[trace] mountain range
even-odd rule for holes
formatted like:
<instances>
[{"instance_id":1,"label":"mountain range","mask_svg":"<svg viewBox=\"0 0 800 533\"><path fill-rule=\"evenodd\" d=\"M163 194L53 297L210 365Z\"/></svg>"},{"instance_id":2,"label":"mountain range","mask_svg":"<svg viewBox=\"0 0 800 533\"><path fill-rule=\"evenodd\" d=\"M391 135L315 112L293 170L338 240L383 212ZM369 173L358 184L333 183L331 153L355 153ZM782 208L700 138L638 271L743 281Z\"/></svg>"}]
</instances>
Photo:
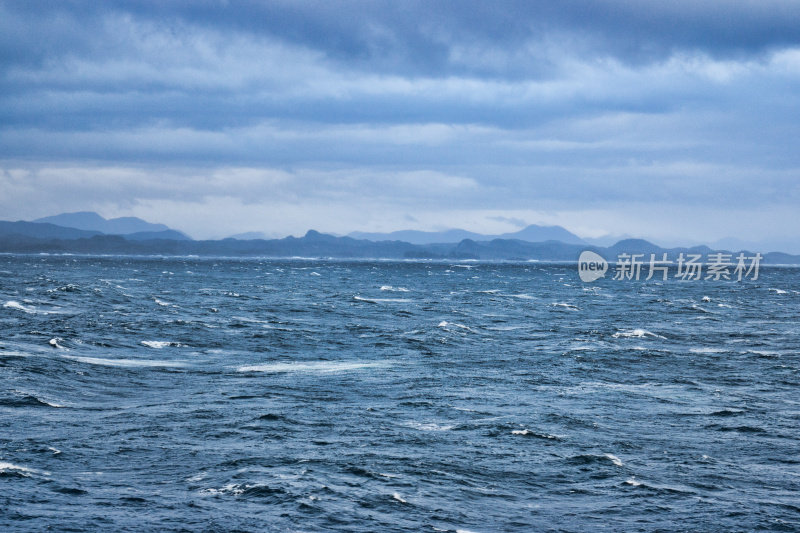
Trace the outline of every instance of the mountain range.
<instances>
[{"instance_id":1,"label":"mountain range","mask_svg":"<svg viewBox=\"0 0 800 533\"><path fill-rule=\"evenodd\" d=\"M558 241L569 244L585 244L584 240L560 226L548 226L530 225L516 232L497 235L484 235L460 229L453 229L437 232L430 232L411 230L405 230L383 233L351 232L348 236L357 239L364 239L374 241L401 241L413 244L458 243L465 239L469 239L477 241L490 241L496 239L512 239L530 242Z\"/></svg>"},{"instance_id":2,"label":"mountain range","mask_svg":"<svg viewBox=\"0 0 800 533\"><path fill-rule=\"evenodd\" d=\"M715 251L726 251L703 246L665 248L641 239L625 239L608 246L588 244L561 227L530 226L516 233L494 236L488 236L456 230L445 232L398 232L387 234L369 234L373 239L336 236L310 230L302 237L287 237L280 239L251 239L193 240L184 234L160 224L153 224L132 217L108 220L94 213L83 212L47 217L34 222L18 221L0 221L0 253L56 253L158 255L368 258L414 259L449 259L575 261L583 250L592 250L611 260L621 253L661 254L667 253L672 259L682 252L707 255ZM763 253L763 264L800 264L800 256L777 252ZM463 238L456 242L445 242L460 237L467 233L478 238ZM51 220L74 225L70 227L54 224ZM417 243L393 237L408 236ZM559 235L571 242L551 238ZM110 235L99 229L119 232ZM528 241L537 237L545 240Z\"/></svg>"},{"instance_id":3,"label":"mountain range","mask_svg":"<svg viewBox=\"0 0 800 533\"><path fill-rule=\"evenodd\" d=\"M80 212L66 213L37 219L31 222L50 224L62 227L110 235L123 235L130 240L169 239L174 240L192 240L188 236L163 224L151 223L137 217L125 217L106 219L96 212Z\"/></svg>"}]
</instances>

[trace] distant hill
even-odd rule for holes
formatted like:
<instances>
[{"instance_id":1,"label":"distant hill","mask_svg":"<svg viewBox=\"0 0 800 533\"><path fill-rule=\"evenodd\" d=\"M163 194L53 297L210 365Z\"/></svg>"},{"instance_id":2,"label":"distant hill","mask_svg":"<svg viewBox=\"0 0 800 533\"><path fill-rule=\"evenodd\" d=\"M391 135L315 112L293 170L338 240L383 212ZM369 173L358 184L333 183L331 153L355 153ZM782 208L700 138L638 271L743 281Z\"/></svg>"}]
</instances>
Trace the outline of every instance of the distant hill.
<instances>
[{"instance_id":1,"label":"distant hill","mask_svg":"<svg viewBox=\"0 0 800 533\"><path fill-rule=\"evenodd\" d=\"M98 231L91 231L59 226L49 223L38 223L22 221L13 222L7 221L0 221L0 235L5 236L13 236L28 237L36 239L61 239L65 240L87 238L102 234Z\"/></svg>"},{"instance_id":2,"label":"distant hill","mask_svg":"<svg viewBox=\"0 0 800 533\"><path fill-rule=\"evenodd\" d=\"M488 241L465 239L457 243L414 244L395 240L372 241L330 235L310 230L303 237L263 240L244 240L230 239L199 241L169 238L169 232L138 233L125 236L103 234L41 223L19 222L0 222L0 252L37 253L238 256L340 258L435 259L452 260L466 259L527 261L531 260L574 262L583 250L592 249L611 262L622 253L653 254L668 253L672 259L682 252L705 254L713 252L709 247L701 246L668 249L640 239L627 239L608 247L602 247L556 241L529 242L518 239L495 239ZM800 256L774 252L763 254L763 264L800 264Z\"/></svg>"},{"instance_id":3,"label":"distant hill","mask_svg":"<svg viewBox=\"0 0 800 533\"><path fill-rule=\"evenodd\" d=\"M151 223L136 217L124 217L107 219L94 212L74 212L40 218L32 221L38 223L47 223L69 228L98 232L111 235L121 235L146 234L155 234L169 231L171 236L155 237L143 237L149 238L190 239L186 235L163 224Z\"/></svg>"},{"instance_id":4,"label":"distant hill","mask_svg":"<svg viewBox=\"0 0 800 533\"><path fill-rule=\"evenodd\" d=\"M477 241L490 241L496 239L514 239L529 242L535 242L558 241L569 244L586 244L581 238L560 226L548 226L530 225L525 228L516 232L497 235L490 235L480 234L460 229L454 229L438 232L429 232L413 230L402 230L389 233L378 233L352 232L348 236L357 239L365 239L375 241L401 241L419 245L441 243L458 243L466 239Z\"/></svg>"},{"instance_id":5,"label":"distant hill","mask_svg":"<svg viewBox=\"0 0 800 533\"><path fill-rule=\"evenodd\" d=\"M247 232L233 235L229 236L230 239L245 240L268 239L267 235L262 232L254 231L250 231L252 232Z\"/></svg>"}]
</instances>

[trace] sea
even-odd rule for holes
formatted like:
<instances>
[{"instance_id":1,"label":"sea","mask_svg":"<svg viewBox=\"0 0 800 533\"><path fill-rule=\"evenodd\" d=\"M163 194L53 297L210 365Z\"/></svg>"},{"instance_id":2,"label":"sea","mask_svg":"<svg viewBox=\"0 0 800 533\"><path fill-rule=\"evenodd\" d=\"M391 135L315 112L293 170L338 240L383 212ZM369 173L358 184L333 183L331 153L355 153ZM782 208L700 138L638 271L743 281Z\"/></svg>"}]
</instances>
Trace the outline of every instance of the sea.
<instances>
[{"instance_id":1,"label":"sea","mask_svg":"<svg viewBox=\"0 0 800 533\"><path fill-rule=\"evenodd\" d=\"M800 531L800 269L762 266L757 280L613 280L610 275L589 284L580 281L576 264L512 262L24 255L0 255L0 531L438 532L557 531Z\"/></svg>"}]
</instances>

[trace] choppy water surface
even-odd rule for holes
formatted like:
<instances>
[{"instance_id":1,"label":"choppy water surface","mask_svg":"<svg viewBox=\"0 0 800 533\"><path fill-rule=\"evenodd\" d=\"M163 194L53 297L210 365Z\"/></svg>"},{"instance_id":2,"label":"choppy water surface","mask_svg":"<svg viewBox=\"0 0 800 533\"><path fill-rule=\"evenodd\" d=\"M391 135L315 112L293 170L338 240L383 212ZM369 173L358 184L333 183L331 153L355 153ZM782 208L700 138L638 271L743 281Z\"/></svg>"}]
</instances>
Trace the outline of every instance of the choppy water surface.
<instances>
[{"instance_id":1,"label":"choppy water surface","mask_svg":"<svg viewBox=\"0 0 800 533\"><path fill-rule=\"evenodd\" d=\"M108 258L0 256L0 530L422 531L800 530L800 270L765 268L756 282L579 282L574 265L336 261Z\"/></svg>"}]
</instances>

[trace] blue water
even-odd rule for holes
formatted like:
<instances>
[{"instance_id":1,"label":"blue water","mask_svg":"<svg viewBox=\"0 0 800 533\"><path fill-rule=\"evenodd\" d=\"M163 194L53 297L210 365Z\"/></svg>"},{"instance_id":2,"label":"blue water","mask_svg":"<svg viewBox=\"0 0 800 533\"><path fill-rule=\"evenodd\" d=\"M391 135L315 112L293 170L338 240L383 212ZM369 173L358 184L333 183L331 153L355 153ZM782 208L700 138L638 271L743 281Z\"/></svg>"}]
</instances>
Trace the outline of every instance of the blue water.
<instances>
[{"instance_id":1,"label":"blue water","mask_svg":"<svg viewBox=\"0 0 800 533\"><path fill-rule=\"evenodd\" d=\"M574 265L412 262L33 256L5 256L0 256L0 526L5 531L683 531L800 531L800 269L763 267L757 282L580 282Z\"/></svg>"}]
</instances>

